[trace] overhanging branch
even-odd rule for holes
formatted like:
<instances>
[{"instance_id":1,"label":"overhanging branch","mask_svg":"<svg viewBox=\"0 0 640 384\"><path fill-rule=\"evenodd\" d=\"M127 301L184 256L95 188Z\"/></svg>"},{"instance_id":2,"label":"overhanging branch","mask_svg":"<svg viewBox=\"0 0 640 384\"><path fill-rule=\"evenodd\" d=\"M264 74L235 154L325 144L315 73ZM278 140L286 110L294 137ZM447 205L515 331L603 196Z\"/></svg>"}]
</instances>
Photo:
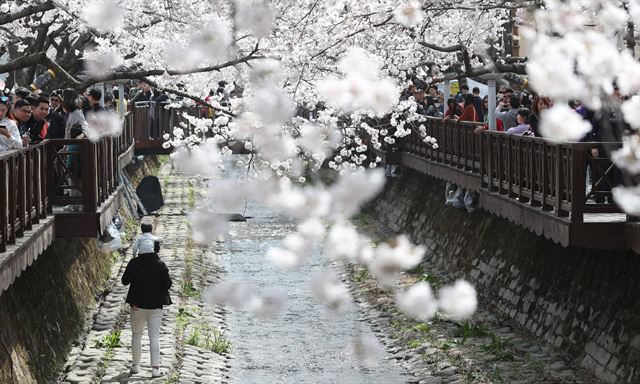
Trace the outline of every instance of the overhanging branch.
<instances>
[{"instance_id":1,"label":"overhanging branch","mask_svg":"<svg viewBox=\"0 0 640 384\"><path fill-rule=\"evenodd\" d=\"M0 15L0 25L7 24L20 19L26 17L53 9L55 7L53 3L49 1L40 4L26 7L17 12L5 14Z\"/></svg>"}]
</instances>

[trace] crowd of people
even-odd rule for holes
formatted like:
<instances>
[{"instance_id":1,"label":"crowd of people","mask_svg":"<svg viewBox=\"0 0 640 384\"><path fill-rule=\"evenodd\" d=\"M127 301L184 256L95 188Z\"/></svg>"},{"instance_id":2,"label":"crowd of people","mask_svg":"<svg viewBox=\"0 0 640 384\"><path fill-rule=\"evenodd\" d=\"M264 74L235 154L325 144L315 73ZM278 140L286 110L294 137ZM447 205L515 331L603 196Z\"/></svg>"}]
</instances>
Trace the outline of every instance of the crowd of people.
<instances>
[{"instance_id":1,"label":"crowd of people","mask_svg":"<svg viewBox=\"0 0 640 384\"><path fill-rule=\"evenodd\" d=\"M460 88L460 92L448 99L445 106L444 94L438 90L436 86L427 86L426 90L418 88L414 85L409 86L403 93L403 99L413 98L417 104L417 113L427 116L443 118L445 121L452 120L484 123L476 131L488 130L489 120L489 95L481 96L479 87L474 87L469 93L469 87L464 83ZM508 87L504 86L499 88L497 94L495 115L496 121L496 130L511 135L542 137L539 127L541 115L545 110L553 106L554 101L543 95L532 95L524 91L515 91ZM584 141L604 141L601 136L602 116L588 109L577 100L570 100L569 106L591 123L594 128L591 134L585 137ZM621 133L627 129L623 120L614 114L607 119L622 127L614 137L607 140L611 141L621 139ZM626 99L615 86L614 98L621 102Z\"/></svg>"},{"instance_id":2,"label":"crowd of people","mask_svg":"<svg viewBox=\"0 0 640 384\"><path fill-rule=\"evenodd\" d=\"M413 84L403 92L403 98L413 97L417 104L417 113L427 116L443 118L445 120L456 120L483 123L488 126L489 120L489 95L482 97L479 87L474 87L471 91L467 85L463 84L457 94L449 98L446 102L446 112L444 94L438 90L436 86L430 86L425 90L419 89ZM540 114L544 109L549 108L552 104L548 97L540 96L533 97L525 92L516 92L512 89L507 87L501 87L497 93L496 108L495 112L497 131L518 135L540 135L537 130Z\"/></svg>"},{"instance_id":3,"label":"crowd of people","mask_svg":"<svg viewBox=\"0 0 640 384\"><path fill-rule=\"evenodd\" d=\"M428 86L421 89L412 84L403 93L404 100L413 98L417 105L416 112L423 115L441 118L445 121L451 120L482 123L475 131L480 132L489 128L489 96L480 97L480 88L474 87L469 93L469 87L463 83L459 92L448 99L445 106L444 94L434 86ZM510 135L541 137L540 124L542 113L554 105L554 101L543 95L531 95L526 92L515 91L503 85L497 93L496 106L494 113L497 131ZM578 100L571 100L568 105L592 125L592 130L584 137L583 141L590 142L620 141L625 132L630 132L630 128L615 107L606 107L598 112L590 110ZM477 202L477 195L449 182L445 195L447 204L472 212ZM587 191L598 188L593 198L598 203L602 203L617 180L605 180L602 174L597 175L590 163L587 168ZM601 163L599 169L609 169L611 162L603 152L603 145L596 145L591 151L592 163ZM621 94L615 85L612 101L621 103L628 98Z\"/></svg>"},{"instance_id":4,"label":"crowd of people","mask_svg":"<svg viewBox=\"0 0 640 384\"><path fill-rule=\"evenodd\" d=\"M0 91L0 153L25 147L36 144L46 139L59 139L82 138L86 127L88 114L104 111L118 112L127 110L129 104L152 102L160 103L169 102L169 96L163 90L155 88L140 80L137 84L125 84L125 98L120 99L119 90L116 86L112 91L103 92L100 88L91 88L80 94L72 89L57 89L50 93L35 91L22 87L12 90ZM211 90L204 102L211 103L216 96L223 106L228 104L230 98L242 97L244 89L234 82L232 90L228 91L227 82L220 81L216 90ZM213 110L206 108L208 117L213 117Z\"/></svg>"}]
</instances>

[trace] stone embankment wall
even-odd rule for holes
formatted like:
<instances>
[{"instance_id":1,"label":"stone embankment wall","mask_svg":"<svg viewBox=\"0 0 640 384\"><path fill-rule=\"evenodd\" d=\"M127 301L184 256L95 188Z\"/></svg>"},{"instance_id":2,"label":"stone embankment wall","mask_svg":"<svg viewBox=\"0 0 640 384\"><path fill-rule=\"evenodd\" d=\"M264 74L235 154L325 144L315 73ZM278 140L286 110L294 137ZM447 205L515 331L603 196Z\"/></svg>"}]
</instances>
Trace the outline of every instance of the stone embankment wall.
<instances>
[{"instance_id":1,"label":"stone embankment wall","mask_svg":"<svg viewBox=\"0 0 640 384\"><path fill-rule=\"evenodd\" d=\"M0 297L0 383L14 384L47 383L53 382L53 376L59 369L84 327L86 316L90 309L99 299L109 276L110 269L114 259L112 255L100 252L96 239L57 239ZM154 172L157 167L157 159L149 158L144 161L128 167L126 171L134 183L143 176Z\"/></svg>"},{"instance_id":2,"label":"stone embankment wall","mask_svg":"<svg viewBox=\"0 0 640 384\"><path fill-rule=\"evenodd\" d=\"M408 233L417 242L428 246L427 255L443 270L456 273L474 283L480 296L481 305L503 315L566 355L577 364L583 366L607 383L640 383L640 256L630 252L565 248L481 210L472 214L444 205L445 182L406 169L402 177L389 182L384 192L370 207L378 219L394 231Z\"/></svg>"}]
</instances>

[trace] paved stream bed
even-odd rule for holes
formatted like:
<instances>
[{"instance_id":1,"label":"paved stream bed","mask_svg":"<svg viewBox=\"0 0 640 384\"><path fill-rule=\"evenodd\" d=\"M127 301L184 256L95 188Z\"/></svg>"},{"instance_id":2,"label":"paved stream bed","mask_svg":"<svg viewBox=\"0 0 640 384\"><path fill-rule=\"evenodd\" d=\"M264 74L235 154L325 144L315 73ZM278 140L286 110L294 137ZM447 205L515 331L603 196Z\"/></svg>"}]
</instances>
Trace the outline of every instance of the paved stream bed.
<instances>
[{"instance_id":1,"label":"paved stream bed","mask_svg":"<svg viewBox=\"0 0 640 384\"><path fill-rule=\"evenodd\" d=\"M314 273L330 267L317 248L313 251L306 264L298 270L286 272L281 271L264 258L268 248L279 245L286 234L295 231L295 222L255 205L249 205L246 215L252 217L246 223L233 223L226 243L227 253L220 260L227 272L227 279L255 284L259 289L274 289L280 291L287 299L285 310L273 320L259 320L247 312L229 311L227 322L234 345L234 360L230 375L232 382L240 384L282 383L403 383L407 381L400 366L391 359L381 359L377 367L369 369L353 356L351 348L354 338L372 332L368 324L360 321L356 306L344 316L330 316L310 294L309 283Z\"/></svg>"}]
</instances>

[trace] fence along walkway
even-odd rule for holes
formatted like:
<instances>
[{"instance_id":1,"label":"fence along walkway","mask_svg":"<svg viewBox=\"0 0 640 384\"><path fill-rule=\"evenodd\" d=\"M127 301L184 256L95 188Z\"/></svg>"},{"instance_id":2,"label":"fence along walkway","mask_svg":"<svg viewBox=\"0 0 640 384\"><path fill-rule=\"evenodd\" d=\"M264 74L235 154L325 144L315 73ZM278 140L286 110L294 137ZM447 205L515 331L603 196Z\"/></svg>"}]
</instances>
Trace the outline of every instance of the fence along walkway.
<instances>
[{"instance_id":1,"label":"fence along walkway","mask_svg":"<svg viewBox=\"0 0 640 384\"><path fill-rule=\"evenodd\" d=\"M117 138L107 137L94 144L86 139L51 139L29 147L0 154L0 294L49 246L55 237L63 238L94 237L104 229L121 207L121 197L118 173L132 161L134 154L163 154L171 151L162 147L163 135L172 131L175 126L182 126L186 136L194 132L194 128L183 116L184 111L194 116L201 117L207 115L207 110L200 107L166 109L164 104L147 103L134 108L125 115L123 133ZM64 206L73 206L75 210L64 210Z\"/></svg>"},{"instance_id":2,"label":"fence along walkway","mask_svg":"<svg viewBox=\"0 0 640 384\"><path fill-rule=\"evenodd\" d=\"M398 152L381 152L387 163L396 163L437 178L449 181L480 193L480 206L487 211L496 214L566 247L572 245L591 248L614 249L632 248L640 254L640 227L633 218L627 217L613 201L610 189L621 182L621 173L607 158L593 158L590 149L603 144L612 148L618 147L621 143L555 143L536 137L508 135L500 132L474 132L479 123L448 121L436 118L428 118L424 134L437 138L439 147L436 151L424 142L422 133L414 128L411 134L401 140ZM590 187L586 187L588 171L591 175Z\"/></svg>"}]
</instances>

